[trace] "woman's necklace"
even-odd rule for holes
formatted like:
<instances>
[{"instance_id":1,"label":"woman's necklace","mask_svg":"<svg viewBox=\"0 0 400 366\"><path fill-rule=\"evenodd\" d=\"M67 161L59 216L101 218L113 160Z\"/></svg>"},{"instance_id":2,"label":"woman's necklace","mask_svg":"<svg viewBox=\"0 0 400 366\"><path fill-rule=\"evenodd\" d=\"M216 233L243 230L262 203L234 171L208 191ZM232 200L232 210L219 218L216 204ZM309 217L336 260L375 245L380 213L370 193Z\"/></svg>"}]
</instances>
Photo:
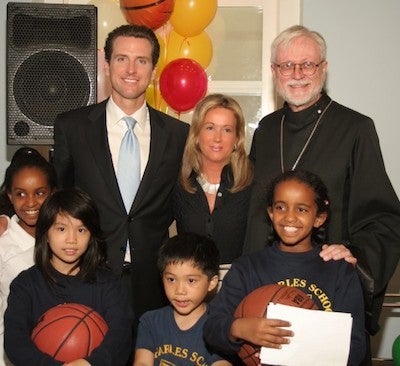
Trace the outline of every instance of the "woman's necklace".
<instances>
[{"instance_id":1,"label":"woman's necklace","mask_svg":"<svg viewBox=\"0 0 400 366\"><path fill-rule=\"evenodd\" d=\"M202 188L204 192L211 194L216 194L218 191L220 184L220 183L215 184L208 182L202 174L199 174L196 179Z\"/></svg>"},{"instance_id":2,"label":"woman's necklace","mask_svg":"<svg viewBox=\"0 0 400 366\"><path fill-rule=\"evenodd\" d=\"M291 169L291 170L295 170L298 164L309 144L322 118L332 102L332 100L330 100L330 101L323 111L322 111L320 115L316 121L312 129L310 134L307 139L296 160ZM283 149L284 141L284 126L285 114L283 114L280 124L280 151L281 169L282 173L285 171L284 166L284 152L283 154L284 147Z\"/></svg>"}]
</instances>

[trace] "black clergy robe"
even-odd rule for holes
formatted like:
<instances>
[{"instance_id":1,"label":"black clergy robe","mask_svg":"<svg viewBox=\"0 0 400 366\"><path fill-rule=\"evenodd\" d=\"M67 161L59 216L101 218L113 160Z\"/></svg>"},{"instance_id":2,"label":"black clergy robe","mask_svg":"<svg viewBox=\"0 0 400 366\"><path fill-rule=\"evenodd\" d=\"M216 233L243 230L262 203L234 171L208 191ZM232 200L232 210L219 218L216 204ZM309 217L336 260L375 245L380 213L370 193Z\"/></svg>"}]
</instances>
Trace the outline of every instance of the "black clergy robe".
<instances>
[{"instance_id":1,"label":"black clergy robe","mask_svg":"<svg viewBox=\"0 0 400 366\"><path fill-rule=\"evenodd\" d=\"M332 101L321 120L297 165L297 169L305 169L319 175L327 186L331 202L331 211L328 225L327 242L349 244L352 252L358 259L360 266L371 273L374 280L370 289L374 296L367 298L367 328L372 335L379 329L378 322L386 287L397 265L400 254L400 203L386 173L377 135L373 121L368 117ZM270 229L266 213L265 192L269 181L281 173L281 121L284 114L283 143L283 170L290 170L295 162L321 113L331 100L324 92L318 102L307 109L299 112L293 112L287 105L262 119L254 135L250 156L255 166L255 185L250 206L244 252L251 252L264 246Z\"/></svg>"}]
</instances>

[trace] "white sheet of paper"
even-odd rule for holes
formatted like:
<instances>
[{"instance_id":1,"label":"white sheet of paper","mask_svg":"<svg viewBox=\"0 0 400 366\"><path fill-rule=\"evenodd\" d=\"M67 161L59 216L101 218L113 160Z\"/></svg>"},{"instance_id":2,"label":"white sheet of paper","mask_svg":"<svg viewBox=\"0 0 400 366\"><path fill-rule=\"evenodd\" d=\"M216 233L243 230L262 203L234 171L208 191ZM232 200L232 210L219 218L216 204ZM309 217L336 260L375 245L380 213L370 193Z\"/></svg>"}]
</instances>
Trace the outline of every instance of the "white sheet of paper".
<instances>
[{"instance_id":1,"label":"white sheet of paper","mask_svg":"<svg viewBox=\"0 0 400 366\"><path fill-rule=\"evenodd\" d=\"M282 345L282 349L275 349L263 347L262 346L260 356L262 364L285 366L319 366L323 365L336 366L346 366L348 358L350 347L352 320L351 314L347 313L331 312L316 310L303 309L285 305L270 303L267 309L267 317L271 319L280 319L289 321L292 324L290 329L295 333L290 344Z\"/></svg>"}]
</instances>

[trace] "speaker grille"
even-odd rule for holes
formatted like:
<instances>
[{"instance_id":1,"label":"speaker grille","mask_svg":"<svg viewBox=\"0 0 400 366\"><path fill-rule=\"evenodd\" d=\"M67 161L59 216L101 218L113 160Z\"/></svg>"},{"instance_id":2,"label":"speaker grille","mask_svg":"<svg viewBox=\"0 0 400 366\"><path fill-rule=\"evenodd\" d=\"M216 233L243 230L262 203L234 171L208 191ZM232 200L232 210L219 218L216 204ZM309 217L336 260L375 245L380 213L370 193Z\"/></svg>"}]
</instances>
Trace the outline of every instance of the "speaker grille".
<instances>
[{"instance_id":1,"label":"speaker grille","mask_svg":"<svg viewBox=\"0 0 400 366\"><path fill-rule=\"evenodd\" d=\"M90 94L90 81L83 65L75 58L63 52L57 51L43 51L32 55L23 62L17 71L14 80L14 95L17 106L26 117L38 124L48 126L52 126L55 118L59 113L87 104Z\"/></svg>"},{"instance_id":2,"label":"speaker grille","mask_svg":"<svg viewBox=\"0 0 400 366\"><path fill-rule=\"evenodd\" d=\"M70 5L27 3L7 3L7 120L8 144L53 144L53 124L57 114L96 102L97 32L97 9L91 5Z\"/></svg>"},{"instance_id":3,"label":"speaker grille","mask_svg":"<svg viewBox=\"0 0 400 366\"><path fill-rule=\"evenodd\" d=\"M91 47L91 24L90 19L86 16L77 16L66 19L58 18L50 18L40 17L24 14L16 14L14 18L14 23L13 42L16 47L22 47L53 44L62 44L66 46L85 49Z\"/></svg>"}]
</instances>

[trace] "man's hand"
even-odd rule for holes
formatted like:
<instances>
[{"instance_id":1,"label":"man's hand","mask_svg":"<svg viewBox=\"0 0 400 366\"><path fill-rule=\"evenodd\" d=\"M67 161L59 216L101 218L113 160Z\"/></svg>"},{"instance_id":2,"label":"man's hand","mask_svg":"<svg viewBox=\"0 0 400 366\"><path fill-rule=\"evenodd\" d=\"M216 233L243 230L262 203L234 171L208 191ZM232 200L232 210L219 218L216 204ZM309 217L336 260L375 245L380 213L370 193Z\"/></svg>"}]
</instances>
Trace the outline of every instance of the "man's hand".
<instances>
[{"instance_id":1,"label":"man's hand","mask_svg":"<svg viewBox=\"0 0 400 366\"><path fill-rule=\"evenodd\" d=\"M329 244L331 245L324 244L322 247L322 252L321 250L320 255L324 261L334 260L338 260L343 259L354 266L357 264L357 259L353 256L351 252L347 247L342 244Z\"/></svg>"}]
</instances>

